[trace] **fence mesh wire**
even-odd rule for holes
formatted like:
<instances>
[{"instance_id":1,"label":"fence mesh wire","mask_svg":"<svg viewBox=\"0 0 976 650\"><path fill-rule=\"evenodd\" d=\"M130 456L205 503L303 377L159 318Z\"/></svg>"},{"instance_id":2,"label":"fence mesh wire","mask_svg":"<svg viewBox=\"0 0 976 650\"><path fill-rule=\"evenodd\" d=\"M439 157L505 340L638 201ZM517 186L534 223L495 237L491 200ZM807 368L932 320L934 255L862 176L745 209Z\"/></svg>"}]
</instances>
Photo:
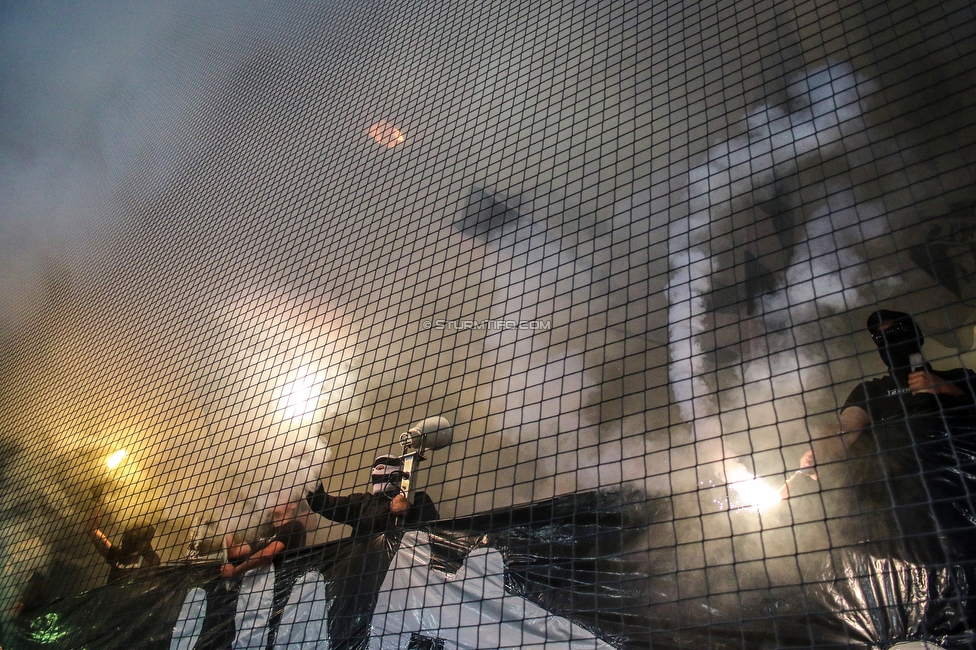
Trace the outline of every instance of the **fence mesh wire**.
<instances>
[{"instance_id":1,"label":"fence mesh wire","mask_svg":"<svg viewBox=\"0 0 976 650\"><path fill-rule=\"evenodd\" d=\"M106 2L48 17L34 7L0 7L0 45L10 97L0 102L2 273L0 280L0 464L3 647L301 647L297 627L341 647L873 647L914 640L970 648L976 448L973 375L976 280L976 12L967 1L655 2L290 2L223 6L174 1L146 9ZM373 458L408 453L400 434L439 416L452 426L412 467L409 515L361 520L374 501L329 499L370 492ZM909 368L887 369L865 322L879 308L911 314L925 339ZM256 555L277 550L275 598L245 607L256 578L250 569L220 579L224 562L246 570L244 545ZM446 614L450 590L479 572L504 613ZM858 403L848 397L865 381L898 377ZM427 582L419 596L396 581L396 567ZM142 610L115 611L138 591ZM241 623L241 607L259 612L257 623Z\"/></svg>"}]
</instances>

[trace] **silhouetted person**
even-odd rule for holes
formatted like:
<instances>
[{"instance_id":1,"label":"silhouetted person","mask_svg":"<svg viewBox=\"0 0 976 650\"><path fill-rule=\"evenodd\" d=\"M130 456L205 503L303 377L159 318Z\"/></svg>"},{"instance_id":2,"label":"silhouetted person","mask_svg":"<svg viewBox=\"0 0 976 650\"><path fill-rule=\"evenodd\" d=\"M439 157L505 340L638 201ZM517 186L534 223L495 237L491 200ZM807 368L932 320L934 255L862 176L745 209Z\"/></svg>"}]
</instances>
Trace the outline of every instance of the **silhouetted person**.
<instances>
[{"instance_id":1,"label":"silhouetted person","mask_svg":"<svg viewBox=\"0 0 976 650\"><path fill-rule=\"evenodd\" d=\"M272 533L270 538L250 544L246 542L234 543L234 533L225 534L225 544L229 562L221 566L221 575L225 578L231 578L243 575L250 570L274 563L279 567L282 555L286 552L305 546L306 532L304 526L294 518L294 506L278 506L273 510Z\"/></svg>"},{"instance_id":2,"label":"silhouetted person","mask_svg":"<svg viewBox=\"0 0 976 650\"><path fill-rule=\"evenodd\" d=\"M114 545L100 530L101 515L100 506L96 505L88 522L88 534L99 553L109 565L108 584L126 579L141 568L159 566L161 557L154 551L152 544L155 528L150 525L129 529L123 533L120 544Z\"/></svg>"},{"instance_id":3,"label":"silhouetted person","mask_svg":"<svg viewBox=\"0 0 976 650\"><path fill-rule=\"evenodd\" d=\"M971 494L976 494L976 373L964 368L936 371L922 358L923 333L909 314L881 309L868 317L867 328L889 373L859 384L849 395L839 413L841 431L814 441L814 447L801 458L801 467L816 468L830 516L845 516L837 532L853 544L874 540L889 545L890 549L878 552L900 555L913 562L940 563L947 559L973 556L971 538L976 526L976 512Z\"/></svg>"},{"instance_id":4,"label":"silhouetted person","mask_svg":"<svg viewBox=\"0 0 976 650\"><path fill-rule=\"evenodd\" d=\"M315 493L308 493L307 500L312 510L333 521L352 526L352 537L345 546L344 556L336 564L334 574L335 604L330 609L330 629L333 634L333 647L367 647L371 619L376 603L377 595L395 551L401 523L413 523L437 518L436 509L424 493L417 493L418 505L412 506L400 490L403 477L403 460L394 456L380 456L374 461L370 474L371 490L367 492L338 496L328 494L320 483Z\"/></svg>"},{"instance_id":5,"label":"silhouetted person","mask_svg":"<svg viewBox=\"0 0 976 650\"><path fill-rule=\"evenodd\" d=\"M11 610L12 616L17 617L23 615L29 615L36 607L47 599L46 579L40 570L34 570L19 600L12 606Z\"/></svg>"},{"instance_id":6,"label":"silhouetted person","mask_svg":"<svg viewBox=\"0 0 976 650\"><path fill-rule=\"evenodd\" d=\"M972 406L976 400L973 390L976 385L976 374L965 368L937 371L924 361L921 352L924 339L921 330L909 314L887 310L877 310L867 319L867 328L888 370L884 376L861 383L849 394L839 414L840 426L837 436L818 441L821 449L815 457L813 448L806 452L801 460L801 467L814 467L817 461L822 463L843 458L865 431L876 425L887 422L904 421L913 417L941 412L956 412L960 409Z\"/></svg>"},{"instance_id":7,"label":"silhouetted person","mask_svg":"<svg viewBox=\"0 0 976 650\"><path fill-rule=\"evenodd\" d=\"M244 542L234 543L234 533L229 533L224 537L229 562L221 566L220 574L224 578L242 577L237 599L235 617L235 634L233 648L266 648L274 643L274 633L282 613L279 600L288 593L276 593L275 570L280 570L283 557L287 552L299 549L305 545L306 533L304 526L294 518L296 503L276 507L272 513L272 533L270 537L251 544ZM272 608L267 607L268 602L275 604Z\"/></svg>"}]
</instances>

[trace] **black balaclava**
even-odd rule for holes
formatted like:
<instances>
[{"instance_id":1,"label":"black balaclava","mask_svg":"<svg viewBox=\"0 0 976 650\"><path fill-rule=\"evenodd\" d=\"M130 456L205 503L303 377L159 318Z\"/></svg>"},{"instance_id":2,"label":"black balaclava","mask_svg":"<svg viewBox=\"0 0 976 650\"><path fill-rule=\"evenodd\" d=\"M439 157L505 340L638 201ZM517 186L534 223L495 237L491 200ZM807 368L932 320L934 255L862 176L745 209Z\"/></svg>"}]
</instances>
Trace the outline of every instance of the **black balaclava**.
<instances>
[{"instance_id":1,"label":"black balaclava","mask_svg":"<svg viewBox=\"0 0 976 650\"><path fill-rule=\"evenodd\" d=\"M921 365L921 350L924 340L921 330L909 314L891 310L878 310L870 315L867 321L867 328L878 348L879 354L893 376L905 380L915 366ZM880 326L885 323L891 324L883 332Z\"/></svg>"}]
</instances>

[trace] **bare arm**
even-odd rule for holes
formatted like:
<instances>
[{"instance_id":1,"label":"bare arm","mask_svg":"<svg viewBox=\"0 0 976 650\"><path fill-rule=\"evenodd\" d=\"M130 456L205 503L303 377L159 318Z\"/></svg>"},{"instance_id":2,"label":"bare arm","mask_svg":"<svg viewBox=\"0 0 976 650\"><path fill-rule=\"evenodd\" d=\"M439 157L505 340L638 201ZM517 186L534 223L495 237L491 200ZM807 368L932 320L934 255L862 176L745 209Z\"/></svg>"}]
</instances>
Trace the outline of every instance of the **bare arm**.
<instances>
[{"instance_id":1,"label":"bare arm","mask_svg":"<svg viewBox=\"0 0 976 650\"><path fill-rule=\"evenodd\" d=\"M227 533L224 538L224 546L227 552L228 559L234 560L238 560L243 558L247 558L251 555L252 551L251 547L245 541L238 544L234 542L234 533Z\"/></svg>"},{"instance_id":2,"label":"bare arm","mask_svg":"<svg viewBox=\"0 0 976 650\"><path fill-rule=\"evenodd\" d=\"M908 378L908 385L913 394L924 393L936 395L942 395L958 397L967 395L965 390L954 384L926 370L921 370L910 374Z\"/></svg>"},{"instance_id":3,"label":"bare arm","mask_svg":"<svg viewBox=\"0 0 976 650\"><path fill-rule=\"evenodd\" d=\"M91 539L100 555L107 558L108 553L112 546L111 542L108 539L100 530L100 525L101 515L100 508L97 504L88 520L87 533Z\"/></svg>"},{"instance_id":4,"label":"bare arm","mask_svg":"<svg viewBox=\"0 0 976 650\"><path fill-rule=\"evenodd\" d=\"M844 409L840 415L840 440L843 446L844 455L864 430L870 427L872 423L871 417L865 409L855 406L851 406Z\"/></svg>"},{"instance_id":5,"label":"bare arm","mask_svg":"<svg viewBox=\"0 0 976 650\"><path fill-rule=\"evenodd\" d=\"M225 564L221 569L221 575L226 578L239 576L252 569L260 567L271 563L275 555L285 550L285 545L279 541L274 541L260 551L252 555L245 561L239 565Z\"/></svg>"},{"instance_id":6,"label":"bare arm","mask_svg":"<svg viewBox=\"0 0 976 650\"><path fill-rule=\"evenodd\" d=\"M801 469L814 468L818 463L829 463L840 459L846 456L848 450L861 434L863 430L871 426L871 418L867 411L860 407L851 406L844 409L839 416L840 430L817 438L812 441L812 447L801 458L800 465ZM811 474L815 478L817 474Z\"/></svg>"}]
</instances>

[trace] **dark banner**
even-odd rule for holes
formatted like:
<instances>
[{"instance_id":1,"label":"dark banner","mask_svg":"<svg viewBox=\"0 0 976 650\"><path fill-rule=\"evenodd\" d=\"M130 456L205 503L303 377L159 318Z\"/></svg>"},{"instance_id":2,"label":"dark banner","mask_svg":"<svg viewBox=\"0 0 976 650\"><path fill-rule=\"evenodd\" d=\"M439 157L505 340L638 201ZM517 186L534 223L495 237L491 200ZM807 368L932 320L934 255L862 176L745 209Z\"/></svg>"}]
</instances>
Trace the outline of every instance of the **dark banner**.
<instances>
[{"instance_id":1,"label":"dark banner","mask_svg":"<svg viewBox=\"0 0 976 650\"><path fill-rule=\"evenodd\" d=\"M279 568L267 567L235 580L220 579L217 564L174 564L144 571L138 578L44 604L5 627L3 647L7 650L43 648L78 649L228 650L234 648L632 648L671 647L706 648L877 647L908 639L925 639L950 647L970 647L971 595L976 577L972 564L957 562L931 567L868 545L818 555L809 584L767 591L756 610L742 607L743 599L690 599L680 572L648 560L646 535L654 530L656 508L634 494L586 493L521 508L307 548L288 556Z\"/></svg>"}]
</instances>

